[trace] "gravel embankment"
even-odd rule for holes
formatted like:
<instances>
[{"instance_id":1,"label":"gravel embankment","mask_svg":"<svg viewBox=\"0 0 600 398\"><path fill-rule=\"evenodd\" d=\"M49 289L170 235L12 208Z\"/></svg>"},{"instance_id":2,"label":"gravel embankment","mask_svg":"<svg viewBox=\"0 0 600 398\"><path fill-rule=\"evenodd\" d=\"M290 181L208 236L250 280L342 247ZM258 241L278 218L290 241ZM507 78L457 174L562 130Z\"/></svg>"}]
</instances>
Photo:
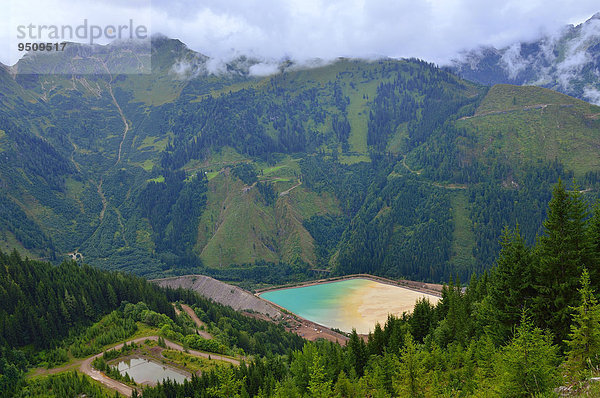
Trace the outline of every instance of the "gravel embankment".
<instances>
[{"instance_id":1,"label":"gravel embankment","mask_svg":"<svg viewBox=\"0 0 600 398\"><path fill-rule=\"evenodd\" d=\"M216 302L229 306L237 310L249 310L264 314L273 319L279 319L282 315L279 309L265 301L238 287L224 283L208 276L198 275L188 275L186 276L158 279L151 281L163 287L180 288L194 290L203 296L211 299Z\"/></svg>"}]
</instances>

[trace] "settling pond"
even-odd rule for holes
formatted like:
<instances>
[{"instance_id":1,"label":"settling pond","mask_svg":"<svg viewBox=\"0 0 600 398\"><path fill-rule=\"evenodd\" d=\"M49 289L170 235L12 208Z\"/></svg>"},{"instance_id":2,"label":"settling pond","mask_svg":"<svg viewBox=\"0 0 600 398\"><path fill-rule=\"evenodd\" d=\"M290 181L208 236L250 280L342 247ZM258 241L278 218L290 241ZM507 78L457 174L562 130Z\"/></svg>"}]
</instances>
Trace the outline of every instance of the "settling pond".
<instances>
[{"instance_id":1,"label":"settling pond","mask_svg":"<svg viewBox=\"0 0 600 398\"><path fill-rule=\"evenodd\" d=\"M354 327L358 333L367 333L372 330L378 321L383 327L389 314L400 315L405 311L410 312L419 298L427 298L433 306L438 302L439 297L396 286L386 284L363 278L356 278L341 281L329 282L307 286L269 291L259 294L261 298L272 302L306 319L331 328L336 328L349 333Z\"/></svg>"},{"instance_id":2,"label":"settling pond","mask_svg":"<svg viewBox=\"0 0 600 398\"><path fill-rule=\"evenodd\" d=\"M131 358L121 361L116 365L119 372L124 376L126 372L137 384L147 384L154 385L158 382L161 382L167 378L181 383L190 378L181 372L149 360L142 358Z\"/></svg>"}]
</instances>

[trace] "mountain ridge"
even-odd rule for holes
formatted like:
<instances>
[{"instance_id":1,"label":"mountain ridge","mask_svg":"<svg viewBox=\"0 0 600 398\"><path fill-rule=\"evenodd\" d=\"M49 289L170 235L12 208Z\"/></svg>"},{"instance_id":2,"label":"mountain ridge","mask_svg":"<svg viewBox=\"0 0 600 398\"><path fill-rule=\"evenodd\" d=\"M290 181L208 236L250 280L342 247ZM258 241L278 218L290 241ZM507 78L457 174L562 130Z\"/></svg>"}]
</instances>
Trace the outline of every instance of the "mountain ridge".
<instances>
[{"instance_id":1,"label":"mountain ridge","mask_svg":"<svg viewBox=\"0 0 600 398\"><path fill-rule=\"evenodd\" d=\"M596 104L600 104L600 19L597 13L586 21L576 26L570 25L555 33L543 36L539 39L527 42L517 42L502 48L488 46L466 51L450 63L450 70L467 79L485 84L505 83L523 85L536 85L556 90Z\"/></svg>"},{"instance_id":2,"label":"mountain ridge","mask_svg":"<svg viewBox=\"0 0 600 398\"><path fill-rule=\"evenodd\" d=\"M523 203L545 200L557 176L572 177L572 171L595 193L594 155L597 120L586 119L580 105L555 110L570 115L569 123L553 130L558 141L566 128L573 138L572 147L584 147L586 156L575 160L569 151L555 152L528 141L521 144L521 151L534 153L532 160L514 153L510 134L497 128L502 125L523 137L531 124L552 124L552 112L540 113L534 105L556 102L553 92L524 87L514 97L532 111L502 113L513 97L503 91L469 82L425 62L416 59L370 61L343 59L316 68L296 69L290 65L272 76L250 76L247 59L230 65L226 75L211 74L200 67L211 61L175 39L154 38L151 74L17 74L14 79L5 73L1 92L6 98L0 109L0 183L7 188L0 196L8 205L0 241L5 248L17 247L33 256L57 258L76 252L98 267L126 270L154 277L196 272L231 276L242 267L260 276L266 262L271 269L287 270L276 278L304 278L319 269L337 273L367 272L437 281L458 273L462 278L491 266L487 252L495 247L501 224L510 223L524 211L531 220L524 230L531 240L539 230L544 211L515 206L517 198ZM482 198L489 201L489 195L498 195L507 208L499 219L484 216ZM186 79L179 78L172 70L182 58L198 62ZM489 101L504 101L498 114L473 117ZM534 179L538 191L504 188L507 180L524 187ZM120 57L121 46L106 59L130 61L131 56Z\"/></svg>"}]
</instances>

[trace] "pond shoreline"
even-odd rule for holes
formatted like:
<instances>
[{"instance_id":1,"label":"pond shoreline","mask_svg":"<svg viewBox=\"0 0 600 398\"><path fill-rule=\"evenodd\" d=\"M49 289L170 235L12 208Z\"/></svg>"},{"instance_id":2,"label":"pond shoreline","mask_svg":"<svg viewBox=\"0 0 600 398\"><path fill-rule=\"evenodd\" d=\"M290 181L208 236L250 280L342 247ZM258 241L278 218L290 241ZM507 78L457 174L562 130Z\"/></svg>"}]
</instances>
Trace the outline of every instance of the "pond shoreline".
<instances>
[{"instance_id":1,"label":"pond shoreline","mask_svg":"<svg viewBox=\"0 0 600 398\"><path fill-rule=\"evenodd\" d=\"M192 373L182 369L175 363L166 359L162 359L141 353L135 353L114 359L108 362L109 365L117 368L122 375L129 374L130 378L138 385L143 386L145 385L153 387L159 382L147 380L138 381L134 379L136 378L126 370L119 370L118 365L123 362L130 361L133 359L137 359L144 360L148 362L167 369L182 376L189 379L192 375Z\"/></svg>"},{"instance_id":2,"label":"pond shoreline","mask_svg":"<svg viewBox=\"0 0 600 398\"><path fill-rule=\"evenodd\" d=\"M354 274L335 277L325 278L316 280L300 282L258 289L254 291L254 295L262 299L260 295L266 292L276 291L302 287L324 284L346 280L359 279L365 279L393 286L415 291L421 293L429 294L434 296L441 297L441 285L422 282L418 282L406 280L394 280L368 274Z\"/></svg>"},{"instance_id":3,"label":"pond shoreline","mask_svg":"<svg viewBox=\"0 0 600 398\"><path fill-rule=\"evenodd\" d=\"M410 285L368 275L353 275L279 287L255 293L257 297L270 303L278 308L283 312L303 319L325 328L333 330L341 330L347 333L354 329L360 334L368 334L376 323L384 324L390 313L399 316L403 313L412 311L417 300L424 298L434 305L439 301L440 295L438 291L431 292L431 289L423 289L423 285L419 286Z\"/></svg>"}]
</instances>

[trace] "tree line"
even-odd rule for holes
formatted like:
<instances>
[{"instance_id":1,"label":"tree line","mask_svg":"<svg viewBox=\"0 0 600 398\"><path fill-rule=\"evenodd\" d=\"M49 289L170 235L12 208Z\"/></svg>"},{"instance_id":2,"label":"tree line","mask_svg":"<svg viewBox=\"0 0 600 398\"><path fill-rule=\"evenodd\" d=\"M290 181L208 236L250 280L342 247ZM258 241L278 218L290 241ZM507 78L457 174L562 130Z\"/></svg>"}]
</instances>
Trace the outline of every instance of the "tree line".
<instances>
[{"instance_id":1,"label":"tree line","mask_svg":"<svg viewBox=\"0 0 600 398\"><path fill-rule=\"evenodd\" d=\"M281 357L268 356L254 359L236 368L219 368L180 384L166 382L143 391L142 397L301 397L408 396L413 397L470 396L527 397L550 395L557 386L566 385L576 392L597 370L600 360L600 307L597 298L600 288L598 276L600 249L600 209L597 204L589 215L588 207L578 190L567 190L560 181L554 188L542 234L535 246L527 245L517 227L505 230L495 268L478 277L473 276L465 289L457 279L444 286L441 300L434 306L426 298L417 302L411 314L390 315L384 325L376 325L365 341L353 331L345 347L326 341L306 342L302 349L294 350ZM598 387L592 384L587 394L599 393Z\"/></svg>"},{"instance_id":2,"label":"tree line","mask_svg":"<svg viewBox=\"0 0 600 398\"><path fill-rule=\"evenodd\" d=\"M167 301L182 300L191 304L203 321L218 328L221 340L255 355L237 367L219 367L179 384L167 381L139 393L145 397L299 397L408 396L414 397L479 396L526 397L549 394L560 384L576 389L597 372L600 361L600 308L597 297L600 290L600 205L594 205L592 212L578 189L569 189L560 181L554 188L541 235L534 245L528 244L517 227L505 229L501 241L501 250L491 271L472 277L465 288L456 278L443 287L441 300L435 305L424 299L417 301L411 314L390 315L383 325L375 325L365 340L353 331L345 347L328 341L306 342L297 336L284 332L282 327L249 318L227 307L217 305L193 292L179 289L161 291ZM0 386L27 367L27 360L21 351L2 346L0 362ZM92 391L85 381L69 376L54 376L33 382L30 386L55 385L63 390ZM163 322L144 306L128 304L125 312L135 317L143 316L147 322ZM13 255L3 255L4 264L24 265L28 262ZM33 273L33 263L23 268L23 274ZM600 392L595 385L591 385L590 395ZM29 279L21 277L20 285Z\"/></svg>"}]
</instances>

